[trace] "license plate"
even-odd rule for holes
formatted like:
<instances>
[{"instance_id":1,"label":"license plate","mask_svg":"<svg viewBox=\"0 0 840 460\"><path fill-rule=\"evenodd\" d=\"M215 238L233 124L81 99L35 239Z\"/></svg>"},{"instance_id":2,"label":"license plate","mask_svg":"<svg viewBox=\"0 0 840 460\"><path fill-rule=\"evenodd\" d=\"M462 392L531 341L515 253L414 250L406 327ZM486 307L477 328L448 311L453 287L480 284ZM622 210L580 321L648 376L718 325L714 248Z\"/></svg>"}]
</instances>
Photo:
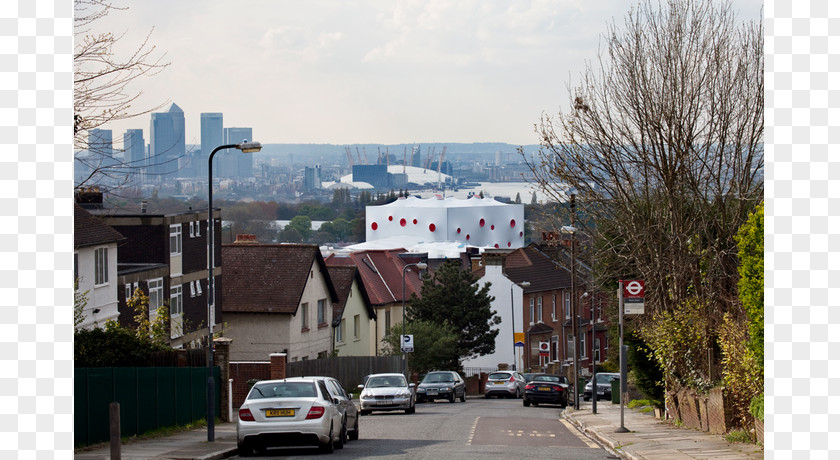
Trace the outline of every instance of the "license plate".
<instances>
[{"instance_id":1,"label":"license plate","mask_svg":"<svg viewBox=\"0 0 840 460\"><path fill-rule=\"evenodd\" d=\"M427 389L427 394L430 395L438 395L438 390L436 389L429 389L428 391Z\"/></svg>"},{"instance_id":2,"label":"license plate","mask_svg":"<svg viewBox=\"0 0 840 460\"><path fill-rule=\"evenodd\" d=\"M377 405L388 405L393 404L393 400L377 400Z\"/></svg>"},{"instance_id":3,"label":"license plate","mask_svg":"<svg viewBox=\"0 0 840 460\"><path fill-rule=\"evenodd\" d=\"M540 387L539 386L538 391L550 391L553 390L549 387Z\"/></svg>"},{"instance_id":4,"label":"license plate","mask_svg":"<svg viewBox=\"0 0 840 460\"><path fill-rule=\"evenodd\" d=\"M506 383L504 382L494 382L494 385L503 385Z\"/></svg>"},{"instance_id":5,"label":"license plate","mask_svg":"<svg viewBox=\"0 0 840 460\"><path fill-rule=\"evenodd\" d=\"M266 409L266 417L295 417L295 409Z\"/></svg>"}]
</instances>

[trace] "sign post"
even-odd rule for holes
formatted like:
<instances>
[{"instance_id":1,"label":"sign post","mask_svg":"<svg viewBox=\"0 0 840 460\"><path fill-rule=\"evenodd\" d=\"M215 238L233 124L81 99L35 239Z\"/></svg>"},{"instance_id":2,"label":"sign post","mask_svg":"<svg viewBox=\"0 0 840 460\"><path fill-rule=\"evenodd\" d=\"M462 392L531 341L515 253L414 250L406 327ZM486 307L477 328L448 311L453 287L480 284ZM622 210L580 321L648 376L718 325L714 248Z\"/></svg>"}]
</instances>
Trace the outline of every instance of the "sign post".
<instances>
[{"instance_id":1,"label":"sign post","mask_svg":"<svg viewBox=\"0 0 840 460\"><path fill-rule=\"evenodd\" d=\"M408 353L414 351L414 347L413 334L407 334L401 336L401 351Z\"/></svg>"},{"instance_id":2,"label":"sign post","mask_svg":"<svg viewBox=\"0 0 840 460\"><path fill-rule=\"evenodd\" d=\"M626 388L627 375L626 368L626 350L623 343L624 331L624 314L644 314L644 280L619 280L618 296L619 298L619 343L620 365L620 426L614 431L619 433L630 432L624 425L624 411Z\"/></svg>"}]
</instances>

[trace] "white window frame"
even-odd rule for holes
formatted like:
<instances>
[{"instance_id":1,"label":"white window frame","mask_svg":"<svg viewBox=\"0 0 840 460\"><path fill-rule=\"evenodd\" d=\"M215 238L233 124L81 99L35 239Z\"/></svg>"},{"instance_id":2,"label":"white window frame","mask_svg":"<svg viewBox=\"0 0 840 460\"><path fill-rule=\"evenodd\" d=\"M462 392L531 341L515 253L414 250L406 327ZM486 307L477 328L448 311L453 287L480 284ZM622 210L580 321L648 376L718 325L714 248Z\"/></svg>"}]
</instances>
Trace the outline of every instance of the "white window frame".
<instances>
[{"instance_id":1,"label":"white window frame","mask_svg":"<svg viewBox=\"0 0 840 460\"><path fill-rule=\"evenodd\" d=\"M195 227L195 236L197 237L201 237L200 229L204 221L197 221Z\"/></svg>"},{"instance_id":2,"label":"white window frame","mask_svg":"<svg viewBox=\"0 0 840 460\"><path fill-rule=\"evenodd\" d=\"M195 283L196 288L196 292L198 296L202 295L201 280L196 280Z\"/></svg>"},{"instance_id":3,"label":"white window frame","mask_svg":"<svg viewBox=\"0 0 840 460\"><path fill-rule=\"evenodd\" d=\"M539 323L543 323L543 309L542 296L538 297L537 298L537 305L538 321Z\"/></svg>"},{"instance_id":4,"label":"white window frame","mask_svg":"<svg viewBox=\"0 0 840 460\"><path fill-rule=\"evenodd\" d=\"M189 229L190 238L194 238L195 236L195 222L192 222L191 220L190 225L190 231Z\"/></svg>"},{"instance_id":5,"label":"white window frame","mask_svg":"<svg viewBox=\"0 0 840 460\"><path fill-rule=\"evenodd\" d=\"M344 341L344 335L345 323L346 325L345 319L342 319L337 329L336 330L336 342L339 343L343 343Z\"/></svg>"},{"instance_id":6,"label":"white window frame","mask_svg":"<svg viewBox=\"0 0 840 460\"><path fill-rule=\"evenodd\" d=\"M359 339L360 335L360 315L358 314L354 316L354 339Z\"/></svg>"},{"instance_id":7,"label":"white window frame","mask_svg":"<svg viewBox=\"0 0 840 460\"><path fill-rule=\"evenodd\" d=\"M132 287L131 283L126 283L125 286L125 294L126 301L130 300L133 294Z\"/></svg>"},{"instance_id":8,"label":"white window frame","mask_svg":"<svg viewBox=\"0 0 840 460\"><path fill-rule=\"evenodd\" d=\"M300 308L301 314L301 330L305 330L309 329L308 314L308 303L302 303Z\"/></svg>"},{"instance_id":9,"label":"white window frame","mask_svg":"<svg viewBox=\"0 0 840 460\"><path fill-rule=\"evenodd\" d=\"M183 315L183 290L182 285L176 285L170 287L170 311L172 316L179 315Z\"/></svg>"},{"instance_id":10,"label":"white window frame","mask_svg":"<svg viewBox=\"0 0 840 460\"><path fill-rule=\"evenodd\" d=\"M601 361L601 355L600 344L601 340L598 336L595 339L595 363L600 365Z\"/></svg>"},{"instance_id":11,"label":"white window frame","mask_svg":"<svg viewBox=\"0 0 840 460\"><path fill-rule=\"evenodd\" d=\"M565 319L568 319L567 320L571 318L571 295L568 291L564 293L565 300L564 304L565 314Z\"/></svg>"},{"instance_id":12,"label":"white window frame","mask_svg":"<svg viewBox=\"0 0 840 460\"><path fill-rule=\"evenodd\" d=\"M529 301L529 314L530 324L534 325L535 315L535 305L534 298L530 298Z\"/></svg>"},{"instance_id":13,"label":"white window frame","mask_svg":"<svg viewBox=\"0 0 840 460\"><path fill-rule=\"evenodd\" d=\"M95 267L95 286L107 285L109 281L108 264L108 248L105 247L94 249Z\"/></svg>"},{"instance_id":14,"label":"white window frame","mask_svg":"<svg viewBox=\"0 0 840 460\"><path fill-rule=\"evenodd\" d=\"M148 280L149 309L150 317L152 317L156 314L157 308L163 304L163 297L164 291L163 278L157 278Z\"/></svg>"},{"instance_id":15,"label":"white window frame","mask_svg":"<svg viewBox=\"0 0 840 460\"><path fill-rule=\"evenodd\" d=\"M190 289L190 297L196 297L195 284L192 282L189 283Z\"/></svg>"},{"instance_id":16,"label":"white window frame","mask_svg":"<svg viewBox=\"0 0 840 460\"><path fill-rule=\"evenodd\" d=\"M559 321L558 320L556 312L556 293L552 295L552 310L551 317L553 322Z\"/></svg>"},{"instance_id":17,"label":"white window frame","mask_svg":"<svg viewBox=\"0 0 840 460\"><path fill-rule=\"evenodd\" d=\"M170 227L170 256L177 256L182 254L182 228L181 224L171 224Z\"/></svg>"},{"instance_id":18,"label":"white window frame","mask_svg":"<svg viewBox=\"0 0 840 460\"><path fill-rule=\"evenodd\" d=\"M584 334L586 333L580 334L580 350L578 354L581 359L585 358L588 356L586 352L587 348L586 343L586 334Z\"/></svg>"}]
</instances>

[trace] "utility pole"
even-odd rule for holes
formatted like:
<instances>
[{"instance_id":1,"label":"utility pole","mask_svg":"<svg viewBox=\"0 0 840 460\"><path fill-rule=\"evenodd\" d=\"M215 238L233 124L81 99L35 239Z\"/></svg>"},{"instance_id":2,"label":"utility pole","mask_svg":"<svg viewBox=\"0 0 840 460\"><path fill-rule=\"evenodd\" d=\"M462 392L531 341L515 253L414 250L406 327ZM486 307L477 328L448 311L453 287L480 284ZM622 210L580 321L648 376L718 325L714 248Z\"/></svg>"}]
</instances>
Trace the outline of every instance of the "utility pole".
<instances>
[{"instance_id":1,"label":"utility pole","mask_svg":"<svg viewBox=\"0 0 840 460\"><path fill-rule=\"evenodd\" d=\"M578 309L577 305L578 301L576 290L576 239L575 235L576 231L575 225L576 209L575 194L570 194L571 225L571 281L572 287L572 331L574 343L573 350L573 373L575 393L574 394L574 409L580 410L580 393L578 372L579 362L579 332Z\"/></svg>"}]
</instances>

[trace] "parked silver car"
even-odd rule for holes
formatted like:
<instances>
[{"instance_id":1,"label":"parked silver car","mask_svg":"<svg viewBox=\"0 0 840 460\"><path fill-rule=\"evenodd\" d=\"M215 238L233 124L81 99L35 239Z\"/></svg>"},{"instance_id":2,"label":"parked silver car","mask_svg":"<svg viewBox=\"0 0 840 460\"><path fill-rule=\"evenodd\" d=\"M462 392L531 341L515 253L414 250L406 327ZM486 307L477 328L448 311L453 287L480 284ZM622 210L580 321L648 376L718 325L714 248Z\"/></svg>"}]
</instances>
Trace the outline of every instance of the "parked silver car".
<instances>
[{"instance_id":1,"label":"parked silver car","mask_svg":"<svg viewBox=\"0 0 840 460\"><path fill-rule=\"evenodd\" d=\"M415 412L415 383L408 384L404 375L395 373L371 374L364 385L358 385L361 391L360 400L361 415L367 415L374 411L385 411L404 410L407 415Z\"/></svg>"},{"instance_id":2,"label":"parked silver car","mask_svg":"<svg viewBox=\"0 0 840 460\"><path fill-rule=\"evenodd\" d=\"M324 453L332 453L334 448L343 448L343 417L339 400L331 395L325 382L316 378L299 378L291 380L273 380L257 382L251 389L239 410L237 424L237 447L240 456L249 456L255 451L264 452L267 447L312 445L319 447Z\"/></svg>"},{"instance_id":3,"label":"parked silver car","mask_svg":"<svg viewBox=\"0 0 840 460\"><path fill-rule=\"evenodd\" d=\"M520 398L525 392L525 380L523 375L516 371L497 371L489 374L485 387L485 398L489 398L492 396L516 398Z\"/></svg>"}]
</instances>

